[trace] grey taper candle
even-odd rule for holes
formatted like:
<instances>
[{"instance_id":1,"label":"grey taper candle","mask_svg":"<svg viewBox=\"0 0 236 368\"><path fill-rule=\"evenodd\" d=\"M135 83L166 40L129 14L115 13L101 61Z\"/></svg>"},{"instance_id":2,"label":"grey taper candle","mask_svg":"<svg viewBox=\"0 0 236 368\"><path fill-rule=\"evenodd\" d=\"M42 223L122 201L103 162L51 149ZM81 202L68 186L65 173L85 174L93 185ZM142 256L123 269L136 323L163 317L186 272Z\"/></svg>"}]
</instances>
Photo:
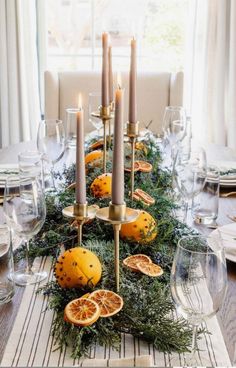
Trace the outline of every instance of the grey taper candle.
<instances>
[{"instance_id":1,"label":"grey taper candle","mask_svg":"<svg viewBox=\"0 0 236 368\"><path fill-rule=\"evenodd\" d=\"M86 188L85 169L85 165L84 144L84 125L83 110L81 106L79 106L80 109L78 110L77 115L77 132L76 153L76 202L80 204L85 204L86 202Z\"/></svg>"},{"instance_id":2,"label":"grey taper candle","mask_svg":"<svg viewBox=\"0 0 236 368\"><path fill-rule=\"evenodd\" d=\"M133 38L131 41L131 57L130 64L129 85L129 122L134 123L138 122L137 121L137 104L136 97L137 99L136 92L137 74L137 70L136 49L136 40Z\"/></svg>"},{"instance_id":3,"label":"grey taper candle","mask_svg":"<svg viewBox=\"0 0 236 368\"><path fill-rule=\"evenodd\" d=\"M119 205L124 203L124 148L123 125L123 99L124 89L118 88L115 93L115 113L114 130L113 151L112 174L112 204L115 204Z\"/></svg>"},{"instance_id":4,"label":"grey taper candle","mask_svg":"<svg viewBox=\"0 0 236 368\"><path fill-rule=\"evenodd\" d=\"M112 61L112 48L110 45L108 50L109 66L109 102L112 103L113 101L113 78Z\"/></svg>"},{"instance_id":5,"label":"grey taper candle","mask_svg":"<svg viewBox=\"0 0 236 368\"><path fill-rule=\"evenodd\" d=\"M102 63L102 106L105 107L109 106L109 69L108 50L108 33L103 33L102 36L102 48L103 52Z\"/></svg>"}]
</instances>

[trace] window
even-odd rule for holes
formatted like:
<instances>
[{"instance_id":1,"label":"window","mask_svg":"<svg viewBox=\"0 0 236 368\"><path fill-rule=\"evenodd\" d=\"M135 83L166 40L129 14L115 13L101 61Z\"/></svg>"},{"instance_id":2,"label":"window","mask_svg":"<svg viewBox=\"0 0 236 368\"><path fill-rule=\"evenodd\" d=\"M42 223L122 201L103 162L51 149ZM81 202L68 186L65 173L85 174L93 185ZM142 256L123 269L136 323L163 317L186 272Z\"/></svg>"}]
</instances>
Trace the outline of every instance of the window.
<instances>
[{"instance_id":1,"label":"window","mask_svg":"<svg viewBox=\"0 0 236 368\"><path fill-rule=\"evenodd\" d=\"M123 1L113 0L45 0L47 41L46 46L46 68L52 70L99 70L101 66L101 34L105 30L110 34L113 51L113 70L127 70L129 66L130 40L133 35L138 39L138 65L141 70L170 71L182 70L184 61L185 30L186 26L189 0L127 0Z\"/></svg>"}]
</instances>

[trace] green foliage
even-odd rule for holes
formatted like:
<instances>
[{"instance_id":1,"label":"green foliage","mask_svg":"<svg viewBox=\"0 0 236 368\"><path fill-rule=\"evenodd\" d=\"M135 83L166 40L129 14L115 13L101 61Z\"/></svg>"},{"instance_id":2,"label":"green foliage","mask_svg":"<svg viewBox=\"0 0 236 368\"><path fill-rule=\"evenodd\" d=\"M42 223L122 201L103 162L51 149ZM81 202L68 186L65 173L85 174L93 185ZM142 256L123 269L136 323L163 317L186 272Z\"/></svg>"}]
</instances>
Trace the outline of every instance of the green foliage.
<instances>
[{"instance_id":1,"label":"green foliage","mask_svg":"<svg viewBox=\"0 0 236 368\"><path fill-rule=\"evenodd\" d=\"M77 358L87 353L90 346L96 343L106 343L118 348L120 340L120 333L125 331L154 344L157 349L167 352L175 351L180 352L188 350L191 338L191 330L184 319L173 319L174 306L170 296L169 281L173 255L179 238L191 232L189 228L175 219L173 213L176 207L171 196L171 176L169 172L160 168L161 158L157 147L152 140L147 140L145 151L137 151L138 158L151 162L154 170L150 173L135 173L135 186L151 194L155 200L155 204L149 207L139 202L131 202L128 195L130 178L129 174L125 174L125 192L127 206L146 210L156 219L158 235L152 242L146 245L130 242L120 242L120 256L121 260L132 254L143 253L149 255L154 262L162 267L164 271L162 277L152 278L121 267L120 274L121 281L120 294L124 300L124 307L119 314L108 318L100 318L94 325L82 328L73 326L63 320L63 311L68 302L90 291L88 286L82 289L62 289L54 280L41 289L45 294L49 295L49 307L56 312L52 333L61 348L69 343L72 348L73 356ZM47 195L47 219L41 232L34 241L31 256L51 254L55 260L62 243L67 248L75 246L77 235L76 231L62 215L62 209L74 203L74 190L68 190L67 186L75 181L75 164L60 173L61 186L57 193ZM95 220L83 226L83 242L84 246L95 252L101 260L103 269L101 282L95 287L115 290L114 257L113 232L111 225ZM87 196L89 204L98 204L101 208L109 205L109 199L95 199L89 192ZM88 189L92 182L101 173L101 168L90 168L87 177ZM129 165L129 152L127 147L126 156L126 165Z\"/></svg>"}]
</instances>

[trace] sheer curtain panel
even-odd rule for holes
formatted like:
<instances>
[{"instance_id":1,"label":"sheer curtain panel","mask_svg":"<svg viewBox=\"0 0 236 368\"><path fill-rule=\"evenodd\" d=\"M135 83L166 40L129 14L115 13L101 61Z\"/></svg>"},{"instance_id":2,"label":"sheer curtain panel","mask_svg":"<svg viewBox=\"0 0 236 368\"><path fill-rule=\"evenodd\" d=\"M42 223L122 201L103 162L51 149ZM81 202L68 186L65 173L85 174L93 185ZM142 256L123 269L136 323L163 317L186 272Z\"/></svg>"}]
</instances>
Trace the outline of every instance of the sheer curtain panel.
<instances>
[{"instance_id":1,"label":"sheer curtain panel","mask_svg":"<svg viewBox=\"0 0 236 368\"><path fill-rule=\"evenodd\" d=\"M40 119L40 104L38 82L37 40L36 25L36 7L35 0L0 0L0 13L1 17L0 26L0 148L8 145L35 138L37 124Z\"/></svg>"},{"instance_id":2,"label":"sheer curtain panel","mask_svg":"<svg viewBox=\"0 0 236 368\"><path fill-rule=\"evenodd\" d=\"M205 139L205 141L236 148L236 0L191 0L192 11L190 18L188 51L186 59L186 64L187 84L185 89L186 93L186 101L192 115L194 136L200 140Z\"/></svg>"}]
</instances>

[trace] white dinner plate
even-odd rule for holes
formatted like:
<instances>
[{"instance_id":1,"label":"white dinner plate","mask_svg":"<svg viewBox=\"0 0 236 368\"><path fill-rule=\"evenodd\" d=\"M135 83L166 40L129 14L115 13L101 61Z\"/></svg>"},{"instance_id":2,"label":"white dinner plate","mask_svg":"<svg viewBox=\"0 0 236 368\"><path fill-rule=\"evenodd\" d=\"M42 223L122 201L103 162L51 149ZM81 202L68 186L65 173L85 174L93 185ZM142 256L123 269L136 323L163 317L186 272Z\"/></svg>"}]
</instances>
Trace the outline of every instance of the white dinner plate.
<instances>
[{"instance_id":1,"label":"white dinner plate","mask_svg":"<svg viewBox=\"0 0 236 368\"><path fill-rule=\"evenodd\" d=\"M220 180L220 186L223 187L236 187L236 180Z\"/></svg>"},{"instance_id":2,"label":"white dinner plate","mask_svg":"<svg viewBox=\"0 0 236 368\"><path fill-rule=\"evenodd\" d=\"M231 223L233 224L228 224L217 228L216 230L212 231L211 236L218 235L220 231L220 233L225 251L225 258L229 260L236 263L236 223Z\"/></svg>"}]
</instances>

